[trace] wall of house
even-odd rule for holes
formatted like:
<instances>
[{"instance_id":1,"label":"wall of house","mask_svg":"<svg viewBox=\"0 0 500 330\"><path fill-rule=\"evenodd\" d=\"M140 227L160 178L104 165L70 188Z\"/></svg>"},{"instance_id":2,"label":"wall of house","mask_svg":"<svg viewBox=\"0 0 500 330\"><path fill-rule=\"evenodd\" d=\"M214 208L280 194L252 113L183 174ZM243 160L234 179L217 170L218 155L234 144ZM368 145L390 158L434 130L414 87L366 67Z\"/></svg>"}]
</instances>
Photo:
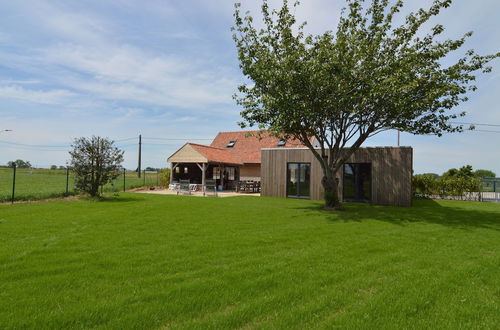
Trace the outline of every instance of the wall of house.
<instances>
[{"instance_id":1,"label":"wall of house","mask_svg":"<svg viewBox=\"0 0 500 330\"><path fill-rule=\"evenodd\" d=\"M374 148L362 148L358 150L349 158L348 163L371 163L372 195L372 203L382 205L411 206L412 198L411 183L413 168L413 151L411 147L378 147ZM298 162L311 163L311 200L322 200L324 191L321 184L322 170L320 164L309 149L263 149L261 167L261 196L286 197L287 171L287 162ZM342 181L343 173L338 174L339 184L339 193L342 199Z\"/></svg>"},{"instance_id":2,"label":"wall of house","mask_svg":"<svg viewBox=\"0 0 500 330\"><path fill-rule=\"evenodd\" d=\"M259 164L243 164L245 165L241 167L240 172L240 180L249 180L260 181L261 179L261 165Z\"/></svg>"}]
</instances>

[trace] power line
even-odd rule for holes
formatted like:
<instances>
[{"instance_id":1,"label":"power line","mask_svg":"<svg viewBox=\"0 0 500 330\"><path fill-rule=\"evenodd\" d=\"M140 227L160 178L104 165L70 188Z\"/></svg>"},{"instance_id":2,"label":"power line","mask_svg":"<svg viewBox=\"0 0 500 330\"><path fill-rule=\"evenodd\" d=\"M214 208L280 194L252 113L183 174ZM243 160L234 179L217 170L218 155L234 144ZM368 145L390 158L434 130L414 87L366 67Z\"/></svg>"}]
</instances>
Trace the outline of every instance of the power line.
<instances>
[{"instance_id":1,"label":"power line","mask_svg":"<svg viewBox=\"0 0 500 330\"><path fill-rule=\"evenodd\" d=\"M0 140L0 143L15 145L19 146L34 147L53 148L65 148L70 146L68 145L35 145L18 143L7 141Z\"/></svg>"},{"instance_id":2,"label":"power line","mask_svg":"<svg viewBox=\"0 0 500 330\"><path fill-rule=\"evenodd\" d=\"M481 132L496 133L500 133L500 131L488 130L477 130L475 129L470 132L478 131L476 132Z\"/></svg>"},{"instance_id":3,"label":"power line","mask_svg":"<svg viewBox=\"0 0 500 330\"><path fill-rule=\"evenodd\" d=\"M451 124L464 125L468 125L483 126L496 127L500 127L500 124L487 124L475 123L459 122L450 122Z\"/></svg>"},{"instance_id":4,"label":"power line","mask_svg":"<svg viewBox=\"0 0 500 330\"><path fill-rule=\"evenodd\" d=\"M138 138L136 137L130 137L132 138L127 138L116 140L112 140L115 142L120 142L134 140Z\"/></svg>"}]
</instances>

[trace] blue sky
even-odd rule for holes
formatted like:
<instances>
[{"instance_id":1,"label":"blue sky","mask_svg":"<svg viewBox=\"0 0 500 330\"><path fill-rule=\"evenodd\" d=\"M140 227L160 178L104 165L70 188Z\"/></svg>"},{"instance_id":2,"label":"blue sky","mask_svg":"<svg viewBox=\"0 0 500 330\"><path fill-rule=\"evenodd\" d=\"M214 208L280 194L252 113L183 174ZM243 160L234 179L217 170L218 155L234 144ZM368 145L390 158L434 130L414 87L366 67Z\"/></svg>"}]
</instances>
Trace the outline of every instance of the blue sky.
<instances>
[{"instance_id":1,"label":"blue sky","mask_svg":"<svg viewBox=\"0 0 500 330\"><path fill-rule=\"evenodd\" d=\"M80 1L4 0L0 5L0 128L14 131L0 133L0 140L22 145L0 143L0 163L19 158L29 160L36 166L63 165L68 158L66 147L75 137L95 134L119 140L144 135L143 166L165 167L168 156L185 142L181 140L163 140L151 138L172 138L189 139L207 143L219 131L238 130L239 109L231 97L242 79L230 30L233 20L233 1L225 0L162 0L115 0L111 1L93 0ZM475 167L492 169L500 175L500 134L475 131L441 137L401 135L401 144L414 147L414 167L416 172L440 172L469 163ZM475 48L481 55L500 51L500 2L496 0L457 1L438 18L447 29L445 37L457 38L469 30L476 32L463 49ZM479 90L471 95L471 100L459 108L470 113L463 121L500 125L500 61L495 61L493 73L480 76L477 82ZM344 2L339 0L304 0L296 12L299 19L308 21L307 31L313 33L334 29ZM137 148L133 139L117 142L126 151L125 167L135 168ZM366 145L396 145L396 132L387 132L371 139ZM415 1L408 1L403 14L430 4L431 0ZM243 7L258 15L260 1L243 1ZM500 127L481 127L477 129L500 131ZM279 7L280 1L270 1L272 7Z\"/></svg>"}]
</instances>

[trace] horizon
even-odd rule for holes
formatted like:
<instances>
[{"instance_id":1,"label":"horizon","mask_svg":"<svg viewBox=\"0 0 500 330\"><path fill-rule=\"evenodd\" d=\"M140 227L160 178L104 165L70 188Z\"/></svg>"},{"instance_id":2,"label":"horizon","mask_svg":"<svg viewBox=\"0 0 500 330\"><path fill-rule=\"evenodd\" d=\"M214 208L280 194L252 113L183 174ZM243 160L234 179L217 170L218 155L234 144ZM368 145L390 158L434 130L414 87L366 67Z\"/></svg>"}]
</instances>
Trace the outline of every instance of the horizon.
<instances>
[{"instance_id":1,"label":"horizon","mask_svg":"<svg viewBox=\"0 0 500 330\"><path fill-rule=\"evenodd\" d=\"M233 23L233 1L212 2L205 0L166 3L160 0L149 1L147 6L132 0L123 0L104 4L94 0L83 3L75 0L57 4L49 1L7 1L3 3L4 19L0 22L0 165L18 159L29 161L35 166L64 165L69 158L66 149L75 137L96 135L112 138L125 152L125 168L137 168L137 137L143 135L142 167L167 168L166 159L186 142L209 144L219 131L239 131L240 109L230 97L244 78L239 68L230 28ZM500 67L498 60L491 63L493 73L477 75L478 91L469 94L471 100L456 108L456 112L467 111L468 115L455 122L476 123L476 130L457 134L447 134L440 138L433 136L416 136L401 132L401 145L414 148L414 173L442 173L449 169L470 165L475 169L487 169L500 174L500 152L495 143L500 136L500 112L495 109L499 103ZM495 14L500 11L500 3L493 0L474 2L456 2L436 18L446 29L443 36L456 39L471 30L475 32L458 54L472 48L482 55L496 53L500 47L500 25ZM308 20L307 32L317 34L335 28L344 1L313 0L300 5L296 12L299 22ZM363 147L397 145L397 131L388 131L371 138ZM426 0L418 4L406 4L400 17L420 7L427 7L432 1ZM259 4L253 2L242 7L259 17ZM270 1L271 7L278 8L280 1ZM466 14L468 20L456 20Z\"/></svg>"}]
</instances>

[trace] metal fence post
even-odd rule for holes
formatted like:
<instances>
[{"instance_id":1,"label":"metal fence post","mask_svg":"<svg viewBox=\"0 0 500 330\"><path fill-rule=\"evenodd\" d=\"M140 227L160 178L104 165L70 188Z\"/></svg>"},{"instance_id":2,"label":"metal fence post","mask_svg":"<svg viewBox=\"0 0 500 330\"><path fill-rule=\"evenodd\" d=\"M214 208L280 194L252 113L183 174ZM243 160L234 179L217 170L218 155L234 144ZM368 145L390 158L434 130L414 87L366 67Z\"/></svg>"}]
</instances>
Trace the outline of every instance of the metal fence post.
<instances>
[{"instance_id":1,"label":"metal fence post","mask_svg":"<svg viewBox=\"0 0 500 330\"><path fill-rule=\"evenodd\" d=\"M146 170L144 170L143 173L143 177L144 181L143 186L146 186Z\"/></svg>"},{"instance_id":2,"label":"metal fence post","mask_svg":"<svg viewBox=\"0 0 500 330\"><path fill-rule=\"evenodd\" d=\"M70 194L69 193L69 167L67 167L66 172L66 195Z\"/></svg>"},{"instance_id":3,"label":"metal fence post","mask_svg":"<svg viewBox=\"0 0 500 330\"><path fill-rule=\"evenodd\" d=\"M126 189L126 170L124 167L123 172L123 190L125 193Z\"/></svg>"},{"instance_id":4,"label":"metal fence post","mask_svg":"<svg viewBox=\"0 0 500 330\"><path fill-rule=\"evenodd\" d=\"M159 186L159 171L157 168L157 181L156 179L157 183L156 181L156 186Z\"/></svg>"},{"instance_id":5,"label":"metal fence post","mask_svg":"<svg viewBox=\"0 0 500 330\"><path fill-rule=\"evenodd\" d=\"M14 203L15 195L15 191L16 175L16 165L14 162L13 167L13 179L12 192L11 201L12 205Z\"/></svg>"}]
</instances>

